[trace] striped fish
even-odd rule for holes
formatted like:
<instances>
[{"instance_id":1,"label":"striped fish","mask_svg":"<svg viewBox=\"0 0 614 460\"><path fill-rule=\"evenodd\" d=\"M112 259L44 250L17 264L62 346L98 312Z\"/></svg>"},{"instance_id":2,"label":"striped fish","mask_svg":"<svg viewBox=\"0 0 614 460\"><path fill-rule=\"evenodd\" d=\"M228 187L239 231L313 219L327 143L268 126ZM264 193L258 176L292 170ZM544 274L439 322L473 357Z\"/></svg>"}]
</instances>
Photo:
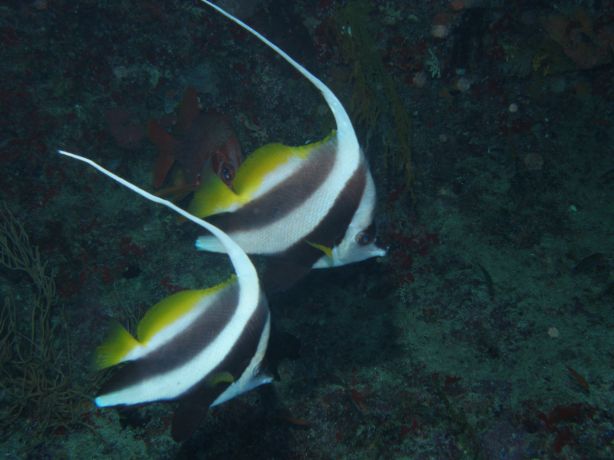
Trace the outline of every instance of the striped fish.
<instances>
[{"instance_id":1,"label":"striped fish","mask_svg":"<svg viewBox=\"0 0 614 460\"><path fill-rule=\"evenodd\" d=\"M376 245L373 221L376 198L375 186L365 157L359 145L354 129L347 113L339 100L326 85L278 47L253 29L207 0L201 0L254 35L290 63L322 93L334 116L337 130L319 142L303 146L293 147L277 144L269 144L253 152L239 168L234 179L232 190L212 173L204 178L188 209L194 215L206 218L224 231L249 254L267 255L273 259L263 281L266 289L273 291L286 288L312 268L334 267L385 255L385 250ZM196 244L198 249L215 252L223 252L220 242L212 236L199 237Z\"/></svg>"},{"instance_id":2,"label":"striped fish","mask_svg":"<svg viewBox=\"0 0 614 460\"><path fill-rule=\"evenodd\" d=\"M174 416L172 428L173 438L180 441L188 437L205 414L208 407L217 405L272 380L262 369L270 331L270 316L267 302L261 290L256 270L244 251L221 230L179 208L172 203L149 193L86 158L63 151L59 153L83 161L149 200L165 205L209 231L217 238L232 262L236 275L225 282L209 289L181 291L164 299L149 310L138 325L136 338L119 325L114 326L107 340L96 350L96 367L103 368L125 363L101 389L94 401L98 407L123 406L180 399L180 404Z\"/></svg>"}]
</instances>

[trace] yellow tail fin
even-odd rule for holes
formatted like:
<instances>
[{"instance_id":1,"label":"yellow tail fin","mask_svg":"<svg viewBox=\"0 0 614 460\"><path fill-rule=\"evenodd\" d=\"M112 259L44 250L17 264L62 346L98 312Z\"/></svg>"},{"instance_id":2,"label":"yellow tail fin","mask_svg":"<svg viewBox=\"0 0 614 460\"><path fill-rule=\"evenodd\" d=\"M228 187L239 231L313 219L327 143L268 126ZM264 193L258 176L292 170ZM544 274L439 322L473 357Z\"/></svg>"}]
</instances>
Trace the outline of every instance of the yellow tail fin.
<instances>
[{"instance_id":1,"label":"yellow tail fin","mask_svg":"<svg viewBox=\"0 0 614 460\"><path fill-rule=\"evenodd\" d=\"M96 348L94 359L94 365L97 370L108 368L124 361L127 354L135 348L141 345L122 325L116 322L111 328L104 342Z\"/></svg>"}]
</instances>

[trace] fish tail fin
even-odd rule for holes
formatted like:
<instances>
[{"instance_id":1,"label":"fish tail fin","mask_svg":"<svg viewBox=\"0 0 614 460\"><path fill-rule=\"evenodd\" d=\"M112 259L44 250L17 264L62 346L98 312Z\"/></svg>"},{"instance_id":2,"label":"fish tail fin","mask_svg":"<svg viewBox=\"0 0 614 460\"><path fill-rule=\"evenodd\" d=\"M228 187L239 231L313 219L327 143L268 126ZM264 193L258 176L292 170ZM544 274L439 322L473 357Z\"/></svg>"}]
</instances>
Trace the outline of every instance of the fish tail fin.
<instances>
[{"instance_id":1,"label":"fish tail fin","mask_svg":"<svg viewBox=\"0 0 614 460\"><path fill-rule=\"evenodd\" d=\"M125 358L131 351L140 346L140 343L118 322L114 322L105 340L101 345L97 347L94 356L94 365L97 370L101 370L115 365L125 361Z\"/></svg>"}]
</instances>

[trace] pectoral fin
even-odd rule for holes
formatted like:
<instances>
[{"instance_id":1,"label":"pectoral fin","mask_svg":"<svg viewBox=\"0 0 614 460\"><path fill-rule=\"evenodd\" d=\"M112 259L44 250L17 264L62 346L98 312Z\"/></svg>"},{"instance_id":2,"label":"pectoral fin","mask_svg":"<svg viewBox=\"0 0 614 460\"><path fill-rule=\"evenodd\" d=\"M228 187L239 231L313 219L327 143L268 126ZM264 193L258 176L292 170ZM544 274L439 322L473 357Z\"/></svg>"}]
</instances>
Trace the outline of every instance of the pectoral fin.
<instances>
[{"instance_id":1,"label":"pectoral fin","mask_svg":"<svg viewBox=\"0 0 614 460\"><path fill-rule=\"evenodd\" d=\"M220 372L213 375L207 379L207 384L212 387L216 387L217 385L224 384L232 384L235 380L233 376L230 372L224 371L225 372Z\"/></svg>"},{"instance_id":2,"label":"pectoral fin","mask_svg":"<svg viewBox=\"0 0 614 460\"><path fill-rule=\"evenodd\" d=\"M307 244L321 251L327 256L331 258L332 258L333 254L332 253L332 248L321 244L310 242L308 240Z\"/></svg>"}]
</instances>

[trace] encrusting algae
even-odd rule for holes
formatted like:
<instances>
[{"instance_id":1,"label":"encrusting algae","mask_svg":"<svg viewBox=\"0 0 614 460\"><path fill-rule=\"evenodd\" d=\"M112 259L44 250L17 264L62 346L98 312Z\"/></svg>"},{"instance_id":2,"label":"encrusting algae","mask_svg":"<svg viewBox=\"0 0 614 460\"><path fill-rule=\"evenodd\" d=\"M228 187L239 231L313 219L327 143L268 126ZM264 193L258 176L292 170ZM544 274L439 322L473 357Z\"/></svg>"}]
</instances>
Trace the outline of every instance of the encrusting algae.
<instances>
[{"instance_id":1,"label":"encrusting algae","mask_svg":"<svg viewBox=\"0 0 614 460\"><path fill-rule=\"evenodd\" d=\"M352 117L363 132L365 146L369 146L372 136L381 136L384 140L381 146L383 150L374 164L380 164L379 176L389 178L399 177L406 192L411 193L414 177L411 154L411 119L398 93L392 76L385 69L380 51L373 43L373 33L369 26L370 21L369 17L372 7L370 3L364 0L354 0L339 9L335 16L340 24L337 37L345 62L351 66L350 77L352 84L352 92L350 104ZM394 134L385 128L385 121L392 121Z\"/></svg>"}]
</instances>

